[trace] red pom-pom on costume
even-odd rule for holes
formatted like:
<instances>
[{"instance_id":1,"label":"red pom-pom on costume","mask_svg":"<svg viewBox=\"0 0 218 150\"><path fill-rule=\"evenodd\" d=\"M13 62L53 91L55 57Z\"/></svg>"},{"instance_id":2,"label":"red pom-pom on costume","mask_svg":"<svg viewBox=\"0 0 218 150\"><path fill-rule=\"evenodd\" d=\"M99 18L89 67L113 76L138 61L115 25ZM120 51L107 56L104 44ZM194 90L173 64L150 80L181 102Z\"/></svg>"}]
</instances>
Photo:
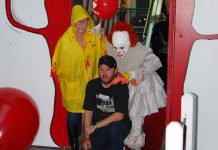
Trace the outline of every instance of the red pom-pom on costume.
<instances>
[{"instance_id":1,"label":"red pom-pom on costume","mask_svg":"<svg viewBox=\"0 0 218 150\"><path fill-rule=\"evenodd\" d=\"M38 130L39 126L39 114L38 109L35 103L31 97L29 95L22 91L14 88L0 88L0 149L3 150L27 150L32 143Z\"/></svg>"},{"instance_id":2,"label":"red pom-pom on costume","mask_svg":"<svg viewBox=\"0 0 218 150\"><path fill-rule=\"evenodd\" d=\"M95 15L99 18L104 19L108 19L114 16L117 11L118 7L118 0L93 0L92 3L92 9Z\"/></svg>"}]
</instances>

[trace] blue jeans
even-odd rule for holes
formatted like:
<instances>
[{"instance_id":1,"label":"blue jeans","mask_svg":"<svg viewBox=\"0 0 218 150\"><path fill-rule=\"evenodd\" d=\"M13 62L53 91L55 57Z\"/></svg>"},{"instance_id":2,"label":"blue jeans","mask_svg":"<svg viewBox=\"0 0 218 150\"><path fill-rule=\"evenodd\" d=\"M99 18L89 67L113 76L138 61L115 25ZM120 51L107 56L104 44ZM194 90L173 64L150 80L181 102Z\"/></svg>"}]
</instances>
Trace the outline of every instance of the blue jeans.
<instances>
[{"instance_id":1,"label":"blue jeans","mask_svg":"<svg viewBox=\"0 0 218 150\"><path fill-rule=\"evenodd\" d=\"M124 122L120 121L116 122L114 122L104 127L96 129L95 132L90 135L92 147L92 150L123 150L124 142L125 137L127 136L130 130L126 125Z\"/></svg>"},{"instance_id":2,"label":"blue jeans","mask_svg":"<svg viewBox=\"0 0 218 150\"><path fill-rule=\"evenodd\" d=\"M82 113L75 113L67 112L67 125L68 127L73 126L81 126L82 118Z\"/></svg>"},{"instance_id":3,"label":"blue jeans","mask_svg":"<svg viewBox=\"0 0 218 150\"><path fill-rule=\"evenodd\" d=\"M67 112L67 126L68 134L69 142L71 146L71 149L76 150L77 150L79 145L78 140L79 135L80 137L82 126L81 128L82 122L82 114L80 113L75 113Z\"/></svg>"}]
</instances>

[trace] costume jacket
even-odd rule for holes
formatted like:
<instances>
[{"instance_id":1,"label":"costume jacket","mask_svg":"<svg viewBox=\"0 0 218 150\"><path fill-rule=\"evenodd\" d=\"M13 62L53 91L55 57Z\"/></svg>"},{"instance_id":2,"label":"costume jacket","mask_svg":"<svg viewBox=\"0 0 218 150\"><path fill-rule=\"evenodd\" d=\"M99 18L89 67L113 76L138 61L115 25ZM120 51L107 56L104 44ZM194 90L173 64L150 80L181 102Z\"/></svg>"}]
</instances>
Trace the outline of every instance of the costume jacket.
<instances>
[{"instance_id":1,"label":"costume jacket","mask_svg":"<svg viewBox=\"0 0 218 150\"><path fill-rule=\"evenodd\" d=\"M118 66L118 71L123 74L128 73L134 73L135 77L133 78L137 80L137 85L134 85L129 82L128 86L129 90L129 115L132 122L132 128L129 135L124 141L127 146L135 150L139 150L144 144L145 140L145 135L142 128L144 121L144 117L153 113L158 112L158 108L166 106L166 95L163 87L164 85L163 81L155 71L162 66L159 58L155 55L153 53L152 49L146 47L139 42L138 42L136 46L129 48L126 54L123 58L119 58L116 53L112 48L112 44L108 43L106 48L108 55L112 56L116 59Z\"/></svg>"},{"instance_id":2,"label":"costume jacket","mask_svg":"<svg viewBox=\"0 0 218 150\"><path fill-rule=\"evenodd\" d=\"M97 77L98 77L98 61L101 56L105 54L105 46L107 41L102 41L99 36L90 31L94 26L94 22L89 14L85 10L80 7L74 9L72 12L71 25L59 40L56 46L54 55L52 61L52 68L51 75L58 77L62 94L62 102L65 108L69 112L78 112L80 113L85 111L82 109L84 98L85 92L85 88L88 81ZM89 23L84 36L84 45L82 48L79 44L76 39L76 32L74 24L79 21L86 18L89 18Z\"/></svg>"}]
</instances>

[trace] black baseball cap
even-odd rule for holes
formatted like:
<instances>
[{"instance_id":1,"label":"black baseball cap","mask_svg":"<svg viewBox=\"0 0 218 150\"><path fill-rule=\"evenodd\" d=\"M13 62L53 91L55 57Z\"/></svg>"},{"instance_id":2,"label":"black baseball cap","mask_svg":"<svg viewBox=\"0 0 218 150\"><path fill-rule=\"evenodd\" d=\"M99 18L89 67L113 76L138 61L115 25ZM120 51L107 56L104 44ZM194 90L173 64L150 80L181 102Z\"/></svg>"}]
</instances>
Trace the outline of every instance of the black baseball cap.
<instances>
[{"instance_id":1,"label":"black baseball cap","mask_svg":"<svg viewBox=\"0 0 218 150\"><path fill-rule=\"evenodd\" d=\"M107 65L109 68L117 68L117 63L115 59L114 58L114 57L107 55L102 56L99 60L98 67L103 64Z\"/></svg>"}]
</instances>

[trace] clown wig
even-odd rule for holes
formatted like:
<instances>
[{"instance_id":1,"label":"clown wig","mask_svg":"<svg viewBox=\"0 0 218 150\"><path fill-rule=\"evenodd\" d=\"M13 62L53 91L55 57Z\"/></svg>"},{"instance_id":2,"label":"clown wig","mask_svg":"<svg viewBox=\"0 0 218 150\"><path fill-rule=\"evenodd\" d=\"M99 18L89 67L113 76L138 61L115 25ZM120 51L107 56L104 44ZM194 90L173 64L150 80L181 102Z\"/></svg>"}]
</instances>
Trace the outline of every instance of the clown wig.
<instances>
[{"instance_id":1,"label":"clown wig","mask_svg":"<svg viewBox=\"0 0 218 150\"><path fill-rule=\"evenodd\" d=\"M112 37L113 33L117 31L122 31L120 32L125 31L129 34L129 38L131 45L129 46L133 47L137 44L138 40L138 37L136 33L132 27L131 26L131 25L125 22L118 22L114 23L110 33L109 36L109 42L112 43Z\"/></svg>"}]
</instances>

